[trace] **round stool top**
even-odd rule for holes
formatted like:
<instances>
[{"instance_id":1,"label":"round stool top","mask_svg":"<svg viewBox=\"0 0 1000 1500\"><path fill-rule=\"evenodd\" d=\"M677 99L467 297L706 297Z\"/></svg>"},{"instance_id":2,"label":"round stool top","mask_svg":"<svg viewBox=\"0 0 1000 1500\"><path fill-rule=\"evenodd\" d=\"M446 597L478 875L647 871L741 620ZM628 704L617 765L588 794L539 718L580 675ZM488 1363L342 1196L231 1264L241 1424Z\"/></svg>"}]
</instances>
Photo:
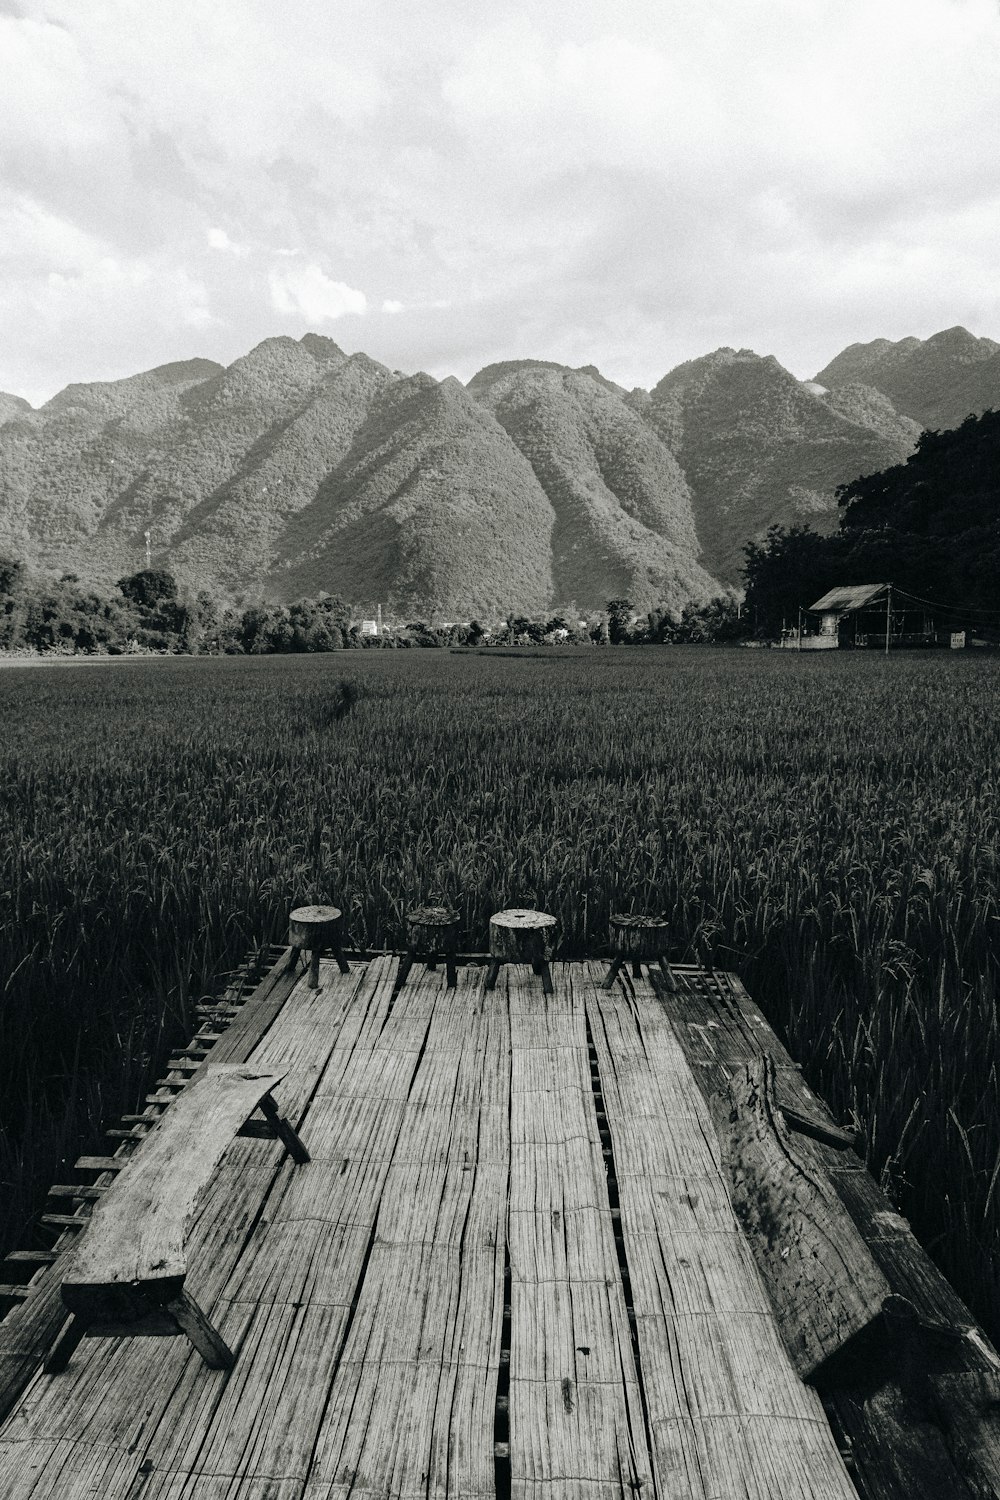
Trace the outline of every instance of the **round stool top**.
<instances>
[{"instance_id":1,"label":"round stool top","mask_svg":"<svg viewBox=\"0 0 1000 1500\"><path fill-rule=\"evenodd\" d=\"M557 925L557 918L549 914L536 910L517 908L503 910L490 918L490 924L518 930L534 930Z\"/></svg>"},{"instance_id":2,"label":"round stool top","mask_svg":"<svg viewBox=\"0 0 1000 1500\"><path fill-rule=\"evenodd\" d=\"M617 913L610 916L610 924L616 927L629 927L637 929L650 929L661 928L669 926L669 918L662 915L644 915Z\"/></svg>"},{"instance_id":3,"label":"round stool top","mask_svg":"<svg viewBox=\"0 0 1000 1500\"><path fill-rule=\"evenodd\" d=\"M406 919L408 923L420 925L446 925L458 922L461 916L456 910L442 906L422 906L409 910Z\"/></svg>"},{"instance_id":4,"label":"round stool top","mask_svg":"<svg viewBox=\"0 0 1000 1500\"><path fill-rule=\"evenodd\" d=\"M339 920L342 914L340 909L333 906L323 905L307 905L292 910L289 917L289 921L313 925L323 924Z\"/></svg>"}]
</instances>

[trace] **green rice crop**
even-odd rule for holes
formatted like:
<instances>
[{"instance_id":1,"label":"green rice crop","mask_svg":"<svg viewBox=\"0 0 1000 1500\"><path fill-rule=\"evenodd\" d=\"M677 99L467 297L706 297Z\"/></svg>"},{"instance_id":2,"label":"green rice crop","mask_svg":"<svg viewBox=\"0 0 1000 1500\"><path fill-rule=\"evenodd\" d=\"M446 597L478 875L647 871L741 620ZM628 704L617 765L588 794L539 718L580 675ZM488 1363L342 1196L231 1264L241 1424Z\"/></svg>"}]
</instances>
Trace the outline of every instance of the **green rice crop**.
<instances>
[{"instance_id":1,"label":"green rice crop","mask_svg":"<svg viewBox=\"0 0 1000 1500\"><path fill-rule=\"evenodd\" d=\"M371 652L321 657L167 660L0 671L0 1097L3 1101L3 1243L17 1241L60 1166L139 1096L167 1047L190 1033L192 1005L251 949L282 938L290 905L323 898L344 905L356 946L400 945L408 906L437 895L460 906L468 949L484 948L490 912L509 904L534 903L561 918L564 955L603 952L612 910L671 911L678 957L705 956L739 973L831 1106L863 1129L871 1165L988 1328L1000 1331L1000 1293L994 1269L1000 1226L998 943L1000 936L1000 661L947 654L880 657L676 649L618 649L524 655ZM338 683L349 674L359 693L349 712L338 717Z\"/></svg>"}]
</instances>

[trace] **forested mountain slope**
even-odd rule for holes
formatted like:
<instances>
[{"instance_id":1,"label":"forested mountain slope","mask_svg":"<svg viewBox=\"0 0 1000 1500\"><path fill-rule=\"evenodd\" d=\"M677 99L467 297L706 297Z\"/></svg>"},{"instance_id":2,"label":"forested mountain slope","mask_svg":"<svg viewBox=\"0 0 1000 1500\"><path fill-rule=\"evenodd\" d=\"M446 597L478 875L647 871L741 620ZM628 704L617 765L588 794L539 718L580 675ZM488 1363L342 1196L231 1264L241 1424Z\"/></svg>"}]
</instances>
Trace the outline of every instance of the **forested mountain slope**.
<instances>
[{"instance_id":1,"label":"forested mountain slope","mask_svg":"<svg viewBox=\"0 0 1000 1500\"><path fill-rule=\"evenodd\" d=\"M226 595L289 597L322 589L417 616L542 611L574 602L586 611L616 596L678 612L739 581L744 546L772 526L805 522L824 532L837 525L836 487L901 461L913 450L923 421L939 425L953 408L980 409L1000 378L1000 346L955 328L930 339L850 346L810 383L797 380L773 358L726 348L676 367L651 390L627 392L590 365L574 370L548 361L516 360L488 366L468 383L402 374L318 335L270 338L225 368L203 358L165 365L122 380L70 385L40 409L0 392L0 550L46 572L70 571L103 585L143 565L148 530L154 564L172 569L184 585Z\"/></svg>"}]
</instances>

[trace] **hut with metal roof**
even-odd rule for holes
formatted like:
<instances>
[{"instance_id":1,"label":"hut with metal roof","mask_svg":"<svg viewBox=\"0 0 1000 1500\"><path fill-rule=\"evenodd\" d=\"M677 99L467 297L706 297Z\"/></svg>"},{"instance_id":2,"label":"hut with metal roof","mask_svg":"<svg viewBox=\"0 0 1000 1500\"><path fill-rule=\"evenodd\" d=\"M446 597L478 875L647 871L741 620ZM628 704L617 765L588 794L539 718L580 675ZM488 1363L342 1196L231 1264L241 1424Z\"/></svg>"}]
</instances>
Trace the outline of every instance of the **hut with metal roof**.
<instances>
[{"instance_id":1,"label":"hut with metal roof","mask_svg":"<svg viewBox=\"0 0 1000 1500\"><path fill-rule=\"evenodd\" d=\"M935 643L935 621L924 605L887 583L837 586L829 591L808 608L816 623L815 629L802 639L812 649L845 647L860 648L931 645Z\"/></svg>"}]
</instances>

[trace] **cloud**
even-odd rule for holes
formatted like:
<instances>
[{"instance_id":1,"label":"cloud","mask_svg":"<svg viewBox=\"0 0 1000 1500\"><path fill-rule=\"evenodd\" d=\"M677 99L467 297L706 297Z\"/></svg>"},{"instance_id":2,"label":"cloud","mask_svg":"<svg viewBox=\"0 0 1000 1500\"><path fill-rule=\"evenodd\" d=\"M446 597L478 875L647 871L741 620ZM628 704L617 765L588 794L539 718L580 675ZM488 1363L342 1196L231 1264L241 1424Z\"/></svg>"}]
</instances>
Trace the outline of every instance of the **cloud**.
<instances>
[{"instance_id":1,"label":"cloud","mask_svg":"<svg viewBox=\"0 0 1000 1500\"><path fill-rule=\"evenodd\" d=\"M716 0L711 6L647 0L612 9L602 0L509 0L500 12L477 1L286 0L279 13L267 0L176 0L169 6L123 5L121 0L20 0L18 18L0 13L0 201L8 205L0 247L0 303L6 310L0 386L27 391L203 352L227 362L288 321L298 329L366 312L366 287L383 314L364 323L365 348L392 366L468 375L489 360L531 355L599 365L627 385L653 383L672 364L723 343L757 346L806 376L853 340L929 333L958 322L1000 336L1000 111L1000 11L993 0ZM49 273L65 278L51 338L38 342L55 304Z\"/></svg>"},{"instance_id":2,"label":"cloud","mask_svg":"<svg viewBox=\"0 0 1000 1500\"><path fill-rule=\"evenodd\" d=\"M300 267L272 271L269 276L272 304L279 312L304 316L308 321L319 322L335 320L347 314L363 315L367 309L367 300L364 293L326 276L319 266L311 263Z\"/></svg>"},{"instance_id":3,"label":"cloud","mask_svg":"<svg viewBox=\"0 0 1000 1500\"><path fill-rule=\"evenodd\" d=\"M232 241L224 229L217 227L210 227L206 232L207 242L211 249L239 256L247 254L247 247Z\"/></svg>"}]
</instances>

